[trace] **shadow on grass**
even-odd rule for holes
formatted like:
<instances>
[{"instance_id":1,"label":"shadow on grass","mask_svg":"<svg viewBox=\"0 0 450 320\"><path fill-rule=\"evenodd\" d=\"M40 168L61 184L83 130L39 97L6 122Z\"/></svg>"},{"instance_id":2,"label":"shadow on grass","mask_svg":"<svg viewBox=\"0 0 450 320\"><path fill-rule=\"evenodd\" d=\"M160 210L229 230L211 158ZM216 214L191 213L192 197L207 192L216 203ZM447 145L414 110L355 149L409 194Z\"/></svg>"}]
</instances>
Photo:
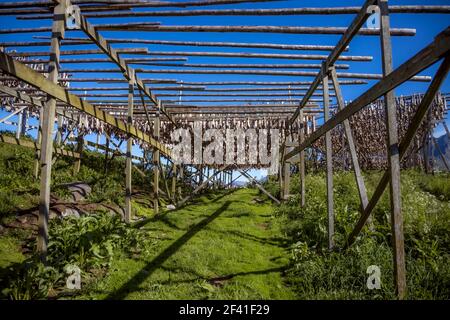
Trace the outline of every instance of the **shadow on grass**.
<instances>
[{"instance_id":1,"label":"shadow on grass","mask_svg":"<svg viewBox=\"0 0 450 320\"><path fill-rule=\"evenodd\" d=\"M168 213L173 214L182 210L189 211L191 210L186 209L189 205L214 203L231 194L237 191L233 189L224 193L218 197L212 198L208 201L199 201L198 203L194 201L170 211L166 211L152 217L144 219L133 224L133 227L138 229L152 222L162 222L170 227L179 230L183 230L171 222L169 220Z\"/></svg>"},{"instance_id":2,"label":"shadow on grass","mask_svg":"<svg viewBox=\"0 0 450 320\"><path fill-rule=\"evenodd\" d=\"M231 190L223 191L223 194L218 197L214 197L215 193L209 192L211 193L204 194L200 194L199 197L192 199L188 201L183 205L176 209L181 209L189 205L195 205L193 204L204 205L210 203L216 202L225 197L235 192L237 190L235 189L229 189ZM207 199L202 198L202 197L206 197Z\"/></svg>"},{"instance_id":3,"label":"shadow on grass","mask_svg":"<svg viewBox=\"0 0 450 320\"><path fill-rule=\"evenodd\" d=\"M287 239L280 237L261 237L247 233L242 232L233 230L228 230L224 231L215 229L210 230L217 233L222 233L228 235L232 235L243 239L260 243L264 245L269 245L278 247L282 248L286 248L290 245Z\"/></svg>"},{"instance_id":4,"label":"shadow on grass","mask_svg":"<svg viewBox=\"0 0 450 320\"><path fill-rule=\"evenodd\" d=\"M136 291L141 283L142 283L157 269L195 235L215 219L228 208L231 202L227 201L211 215L198 223L188 230L184 235L179 238L168 247L150 262L127 282L124 284L117 290L109 294L105 299L112 299L116 300L123 299L130 293Z\"/></svg>"},{"instance_id":5,"label":"shadow on grass","mask_svg":"<svg viewBox=\"0 0 450 320\"><path fill-rule=\"evenodd\" d=\"M231 280L233 278L239 276L260 275L264 275L272 273L282 273L286 271L289 266L282 266L278 267L270 268L266 269L249 271L232 273L230 274L209 278L198 275L194 278L181 280L169 280L158 283L164 285L190 283L203 280L215 285L220 284L225 281ZM169 271L173 271L174 270L166 269Z\"/></svg>"}]
</instances>

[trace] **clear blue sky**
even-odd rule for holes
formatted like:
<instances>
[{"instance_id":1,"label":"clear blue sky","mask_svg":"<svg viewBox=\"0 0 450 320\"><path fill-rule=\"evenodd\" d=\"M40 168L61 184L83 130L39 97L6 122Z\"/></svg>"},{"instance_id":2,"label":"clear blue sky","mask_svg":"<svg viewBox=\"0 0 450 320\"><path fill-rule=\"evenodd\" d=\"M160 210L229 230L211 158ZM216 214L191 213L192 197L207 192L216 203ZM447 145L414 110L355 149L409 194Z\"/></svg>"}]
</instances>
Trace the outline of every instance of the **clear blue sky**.
<instances>
[{"instance_id":1,"label":"clear blue sky","mask_svg":"<svg viewBox=\"0 0 450 320\"><path fill-rule=\"evenodd\" d=\"M145 22L159 22L164 25L268 25L291 26L336 26L347 27L353 19L354 15L337 15L313 16L262 16L198 17L169 17L88 19L94 24L102 23ZM314 44L335 45L341 37L337 35L308 35L245 33L205 33L129 32L109 32L105 31L100 33L107 38L131 38L196 41L264 42L295 44ZM413 37L393 37L394 67L398 66L432 41L435 36L449 25L449 16L434 14L391 14L391 27L416 28L417 34ZM373 36L357 36L351 43L348 55L373 55L373 62L350 62L349 72L374 73L381 73L381 65L379 37ZM145 74L141 78L175 78L186 81L225 81L229 80L250 81L290 81L313 80L307 77L286 77L234 75ZM255 3L202 7L207 9L220 8L283 8L300 6L305 7L359 6L363 4L363 0L332 1L294 0L269 3ZM267 49L233 48L189 47L135 44L136 47L146 47L154 51L201 51L291 53L315 53L325 54L329 52L283 51ZM271 59L256 59L201 57L189 57L188 63L317 63L321 61L311 61ZM12 17L2 16L1 28L17 28L37 26L50 26L50 20L34 21L17 21ZM428 83L408 82L395 90L397 95L425 92ZM343 86L343 93L346 100L353 100L377 81L372 81L366 86ZM388 2L393 5L420 4L450 5L450 1L440 0L399 0ZM0 35L0 41L12 41L29 40L32 34L16 34L12 35ZM77 74L78 77L120 77L120 74ZM101 64L92 64L92 68L114 68L113 64L103 63ZM448 78L442 86L442 92L450 92L450 81ZM432 75L438 67L436 65L421 73L425 75ZM13 130L16 128L0 124L0 130ZM67 68L86 68L87 65L66 65ZM70 49L95 48L91 46L70 46ZM44 47L34 47L33 51L49 51ZM82 36L80 32L71 32L68 36ZM442 135L443 128L437 128L435 135ZM86 86L86 84L72 83L71 87ZM114 44L114 48L125 47L130 45ZM0 118L5 115L5 111L0 111ZM148 8L139 10L165 10ZM264 172L254 172L258 177ZM20 52L28 48L17 48ZM98 84L93 83L88 85L94 87ZM193 7L190 9L200 9L200 7ZM49 35L44 32L38 35ZM152 69L159 68L152 65Z\"/></svg>"}]
</instances>

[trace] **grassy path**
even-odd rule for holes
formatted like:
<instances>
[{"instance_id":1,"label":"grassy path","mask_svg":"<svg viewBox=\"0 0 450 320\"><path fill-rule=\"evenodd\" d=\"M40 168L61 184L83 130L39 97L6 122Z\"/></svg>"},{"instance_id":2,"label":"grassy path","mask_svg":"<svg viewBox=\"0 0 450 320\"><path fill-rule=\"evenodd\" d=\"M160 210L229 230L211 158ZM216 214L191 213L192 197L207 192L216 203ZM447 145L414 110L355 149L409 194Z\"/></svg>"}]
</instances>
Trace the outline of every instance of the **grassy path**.
<instances>
[{"instance_id":1,"label":"grassy path","mask_svg":"<svg viewBox=\"0 0 450 320\"><path fill-rule=\"evenodd\" d=\"M87 288L86 293L81 298L103 299L107 298L118 299L291 299L295 296L283 283L281 274L288 261L288 253L284 247L284 241L272 216L272 208L270 203L256 204L251 202L257 195L257 190L242 189L218 195L202 196L188 206L179 210L163 213L157 218L152 218L141 223L141 227L152 231L155 242L149 253L133 258L115 259L107 276Z\"/></svg>"}]
</instances>

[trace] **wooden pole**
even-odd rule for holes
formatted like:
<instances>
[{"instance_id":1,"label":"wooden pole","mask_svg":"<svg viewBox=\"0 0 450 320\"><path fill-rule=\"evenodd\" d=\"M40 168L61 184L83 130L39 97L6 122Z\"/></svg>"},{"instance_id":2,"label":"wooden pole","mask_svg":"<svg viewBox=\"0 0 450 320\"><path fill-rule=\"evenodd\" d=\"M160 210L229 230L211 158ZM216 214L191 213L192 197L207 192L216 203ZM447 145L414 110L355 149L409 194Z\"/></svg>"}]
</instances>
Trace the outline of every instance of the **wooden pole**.
<instances>
[{"instance_id":1,"label":"wooden pole","mask_svg":"<svg viewBox=\"0 0 450 320\"><path fill-rule=\"evenodd\" d=\"M129 80L131 77L130 73L134 70L120 57L117 51L111 47L111 45L101 36L96 28L87 21L84 17L80 15L80 28L101 50L104 53L111 59L111 62L115 63L120 69L124 76ZM135 85L156 105L157 103L159 111L163 113L173 124L174 122L170 115L165 109L163 105L157 101L157 99L154 95L148 88L142 80L134 73Z\"/></svg>"},{"instance_id":2,"label":"wooden pole","mask_svg":"<svg viewBox=\"0 0 450 320\"><path fill-rule=\"evenodd\" d=\"M153 152L153 166L154 164L153 172L153 176L154 182L153 180L154 188L154 210L155 214L159 214L159 174L160 154L159 149L155 148ZM155 115L154 126L154 138L157 142L158 141L160 137L160 114L159 110L160 104L160 100L158 103L158 108Z\"/></svg>"},{"instance_id":3,"label":"wooden pole","mask_svg":"<svg viewBox=\"0 0 450 320\"><path fill-rule=\"evenodd\" d=\"M189 195L178 202L176 206L179 207L181 207L182 206L196 194L201 190L205 188L212 179L216 177L219 173L226 169L229 166L225 166L215 170L215 172L207 179L193 190Z\"/></svg>"},{"instance_id":4,"label":"wooden pole","mask_svg":"<svg viewBox=\"0 0 450 320\"><path fill-rule=\"evenodd\" d=\"M11 57L3 52L0 52L0 69L9 74L34 86L40 87L40 89L48 94L62 103L66 103L67 105L76 109L78 113L83 112L112 126L123 132L131 134L137 139L139 139L158 149L164 154L170 156L171 153L168 147L163 144L157 142L152 138L140 130L133 126L131 132L127 132L127 123L115 117L108 113L99 110L95 107L85 100L82 100L77 96L67 92L67 90L54 83L32 69ZM166 115L167 118L171 119L171 117Z\"/></svg>"},{"instance_id":5,"label":"wooden pole","mask_svg":"<svg viewBox=\"0 0 450 320\"><path fill-rule=\"evenodd\" d=\"M95 25L96 30L109 31L129 31L133 32L140 31L163 32L228 32L251 33L271 33L294 34L315 34L342 35L347 31L347 27L338 27L282 26L268 26L224 25L225 26L216 25L212 26L208 25L157 25L153 22L129 22L131 23L113 24L99 24ZM40 32L49 32L48 28L43 27L37 28L0 29L0 33L10 33L15 32L19 33ZM390 31L393 36L414 36L416 33L416 29L402 28L397 28ZM358 35L370 36L379 35L379 29L361 28L358 31Z\"/></svg>"},{"instance_id":6,"label":"wooden pole","mask_svg":"<svg viewBox=\"0 0 450 320\"><path fill-rule=\"evenodd\" d=\"M177 174L177 166L174 161L174 163L172 165L172 178L171 191L172 201L175 202L176 200L176 192Z\"/></svg>"},{"instance_id":7,"label":"wooden pole","mask_svg":"<svg viewBox=\"0 0 450 320\"><path fill-rule=\"evenodd\" d=\"M331 130L344 120L349 118L362 109L381 96L400 85L415 75L438 61L443 57L450 52L450 29L449 27L435 37L432 43L424 48L419 52L377 83L346 106L343 110L338 112L335 116L311 133L300 146L296 147L287 156L288 160L313 143L328 131ZM298 115L299 107L289 121L294 121ZM304 101L307 96L301 102L306 104L307 101ZM316 86L313 86L312 93Z\"/></svg>"},{"instance_id":8,"label":"wooden pole","mask_svg":"<svg viewBox=\"0 0 450 320\"><path fill-rule=\"evenodd\" d=\"M260 9L211 9L187 10L135 11L131 12L127 11L111 12L96 12L84 14L86 17L93 18L141 17L163 17L208 16L271 16L294 15L329 15L358 14L360 7L342 7L320 8L306 8L282 8ZM443 6L396 6L389 11L392 13L450 13L450 6ZM19 16L18 18L26 20L50 18L49 14L45 15L27 15Z\"/></svg>"},{"instance_id":9,"label":"wooden pole","mask_svg":"<svg viewBox=\"0 0 450 320\"><path fill-rule=\"evenodd\" d=\"M35 153L34 168L33 170L34 174L34 178L37 180L39 178L40 166L40 149L37 149ZM42 145L42 123L44 108L39 109L39 123L38 128L37 137L36 141L38 145Z\"/></svg>"},{"instance_id":10,"label":"wooden pole","mask_svg":"<svg viewBox=\"0 0 450 320\"><path fill-rule=\"evenodd\" d=\"M345 133L346 138L348 143L350 153L357 186L359 194L361 205L361 212L364 212L365 208L367 207L368 201L367 193L364 181L359 164L357 153L349 120L347 119L343 121ZM345 105L342 93L335 68L331 67L330 70L332 80L335 91L336 96L339 110L342 110L345 106Z\"/></svg>"},{"instance_id":11,"label":"wooden pole","mask_svg":"<svg viewBox=\"0 0 450 320\"><path fill-rule=\"evenodd\" d=\"M290 187L290 163L286 162L285 161L284 170L284 198L286 201L289 197Z\"/></svg>"},{"instance_id":12,"label":"wooden pole","mask_svg":"<svg viewBox=\"0 0 450 320\"><path fill-rule=\"evenodd\" d=\"M444 120L443 125L448 137L450 138L450 131L446 123L445 122Z\"/></svg>"},{"instance_id":13,"label":"wooden pole","mask_svg":"<svg viewBox=\"0 0 450 320\"><path fill-rule=\"evenodd\" d=\"M130 224L132 217L132 205L131 201L132 185L132 146L133 138L129 135L127 141L126 161L125 176L126 183L125 204L125 221ZM130 75L128 93L128 105L127 124L130 129L133 123L134 101L134 87L135 83L134 72L130 70Z\"/></svg>"},{"instance_id":14,"label":"wooden pole","mask_svg":"<svg viewBox=\"0 0 450 320\"><path fill-rule=\"evenodd\" d=\"M57 118L57 124L56 141L56 145L59 146L61 145L62 139L62 121L63 117L60 115L58 115Z\"/></svg>"},{"instance_id":15,"label":"wooden pole","mask_svg":"<svg viewBox=\"0 0 450 320\"><path fill-rule=\"evenodd\" d=\"M163 181L165 190L169 199L170 198L172 197L169 187L168 182L168 165L164 166L162 164L160 160L160 167L161 177Z\"/></svg>"},{"instance_id":16,"label":"wooden pole","mask_svg":"<svg viewBox=\"0 0 450 320\"><path fill-rule=\"evenodd\" d=\"M17 129L16 132L16 139L20 139L22 132L23 113L23 111L21 111L18 115Z\"/></svg>"},{"instance_id":17,"label":"wooden pole","mask_svg":"<svg viewBox=\"0 0 450 320\"><path fill-rule=\"evenodd\" d=\"M130 23L112 24L99 24L92 26L98 31L129 31L134 32L139 31L162 32L214 32L267 33L296 34L335 35L345 35L348 29L347 27L332 27L288 26L265 26L227 25L223 26L217 25L162 25L152 22L128 22ZM32 33L49 32L51 28L45 27L27 27L29 28L0 29L0 34L23 33ZM389 30L392 36L413 36L417 33L415 29L401 28ZM369 36L380 35L379 29L362 28L358 28L357 33L360 35Z\"/></svg>"},{"instance_id":18,"label":"wooden pole","mask_svg":"<svg viewBox=\"0 0 450 320\"><path fill-rule=\"evenodd\" d=\"M305 196L306 198L305 187L305 153L303 149L300 153L300 161L299 165L300 175L300 194L301 200L300 204L302 208L305 206L306 201ZM300 144L304 141L305 135L305 121L303 113L303 109L301 109L299 115L300 123L299 134L299 138Z\"/></svg>"},{"instance_id":19,"label":"wooden pole","mask_svg":"<svg viewBox=\"0 0 450 320\"><path fill-rule=\"evenodd\" d=\"M276 203L279 204L281 202L272 195L259 183L250 175L246 172L242 170L238 169L238 171L250 181L254 183L258 188L272 200Z\"/></svg>"},{"instance_id":20,"label":"wooden pole","mask_svg":"<svg viewBox=\"0 0 450 320\"><path fill-rule=\"evenodd\" d=\"M83 151L84 145L84 135L82 134L78 131L77 144L77 153L81 154L79 159L78 157L75 161L74 166L74 175L76 175L79 173L81 166L81 156Z\"/></svg>"},{"instance_id":21,"label":"wooden pole","mask_svg":"<svg viewBox=\"0 0 450 320\"><path fill-rule=\"evenodd\" d=\"M405 257L404 247L403 220L401 205L400 176L400 161L398 143L397 117L396 115L394 91L388 91L385 96L386 122L388 137L388 161L390 176L391 221L392 227L394 254L394 262L395 284L396 289L399 299L403 299L406 294L406 280ZM392 52L390 30L390 23L387 0L378 0L378 4L380 8L381 20L380 18L382 55L383 73L385 76L393 72Z\"/></svg>"},{"instance_id":22,"label":"wooden pole","mask_svg":"<svg viewBox=\"0 0 450 320\"><path fill-rule=\"evenodd\" d=\"M69 50L61 51L60 54L61 56L70 55L77 55L98 54L102 54L103 52L97 49L87 49L85 50ZM35 57L46 56L45 52L38 51L34 52L16 52L10 53L11 56L18 57ZM131 48L127 49L118 49L117 52L127 54L133 54L148 55L149 53L146 48ZM59 62L69 62L70 60L63 59ZM48 61L43 61L46 62Z\"/></svg>"},{"instance_id":23,"label":"wooden pole","mask_svg":"<svg viewBox=\"0 0 450 320\"><path fill-rule=\"evenodd\" d=\"M109 151L110 139L109 135L106 134L105 136L106 140L105 158L104 163L104 173L106 176L108 169L108 157Z\"/></svg>"},{"instance_id":24,"label":"wooden pole","mask_svg":"<svg viewBox=\"0 0 450 320\"><path fill-rule=\"evenodd\" d=\"M179 167L179 175L180 183L178 185L178 198L181 199L182 199L183 196L182 191L182 186L184 183L184 168L182 164L180 164Z\"/></svg>"},{"instance_id":25,"label":"wooden pole","mask_svg":"<svg viewBox=\"0 0 450 320\"><path fill-rule=\"evenodd\" d=\"M432 140L433 144L438 151L443 162L448 172L449 170L450 172L450 167L444 154L438 143L434 137L432 135Z\"/></svg>"},{"instance_id":26,"label":"wooden pole","mask_svg":"<svg viewBox=\"0 0 450 320\"><path fill-rule=\"evenodd\" d=\"M105 39L110 43L144 44L177 46L187 46L200 47L204 46L209 47L231 47L254 48L265 48L283 50L296 50L319 51L331 51L335 47L331 45L299 45L267 43L253 43L219 42L204 42L182 41L155 40L141 39L129 39L109 38ZM20 42L17 41L13 42L0 42L0 46L7 47L18 47L47 46L51 43L45 41L33 42ZM88 44L92 43L89 39L83 38L66 38L62 45L75 45ZM36 36L33 38L42 39L46 39L49 37L41 36ZM344 51L348 51L348 47L347 49Z\"/></svg>"},{"instance_id":27,"label":"wooden pole","mask_svg":"<svg viewBox=\"0 0 450 320\"><path fill-rule=\"evenodd\" d=\"M287 200L289 198L290 184L290 163L283 161L282 172L283 180L282 187L282 198L283 200ZM284 156L287 152L288 148L286 146L284 149Z\"/></svg>"},{"instance_id":28,"label":"wooden pole","mask_svg":"<svg viewBox=\"0 0 450 320\"><path fill-rule=\"evenodd\" d=\"M402 159L405 155L418 130L421 125L430 105L443 82L446 78L450 68L450 58L448 55L439 68L433 80L417 108L417 110L410 122L411 124L408 128L406 133L403 139L399 145L400 158ZM384 174L374 192L364 213L349 236L345 248L347 248L355 242L356 238L360 233L372 211L381 197L389 181L389 176L390 172L388 169Z\"/></svg>"},{"instance_id":29,"label":"wooden pole","mask_svg":"<svg viewBox=\"0 0 450 320\"><path fill-rule=\"evenodd\" d=\"M42 137L40 159L41 175L39 208L38 229L37 248L41 261L46 262L47 249L48 243L48 222L50 203L50 193L53 143L52 138L56 109L56 99L49 95L43 110L41 122L42 130ZM67 1L61 1L54 9L54 18L52 28L52 35L50 53L49 72L48 79L54 83L57 83L58 77L60 50L60 40L64 37L65 27L65 13Z\"/></svg>"},{"instance_id":30,"label":"wooden pole","mask_svg":"<svg viewBox=\"0 0 450 320\"><path fill-rule=\"evenodd\" d=\"M95 151L98 152L99 150L98 146L100 145L100 133L97 133L96 136L96 144Z\"/></svg>"},{"instance_id":31,"label":"wooden pole","mask_svg":"<svg viewBox=\"0 0 450 320\"><path fill-rule=\"evenodd\" d=\"M333 50L326 59L324 63L323 71L326 72L328 71L328 67L334 64L343 51L348 45L360 29L371 13L368 12L369 7L374 4L376 0L366 0L364 4L361 8L359 12L345 32ZM302 109L306 104L311 96L317 88L320 83L323 79L321 73L318 73L315 78L311 84L310 88L290 120L291 125L295 121L299 114L300 109Z\"/></svg>"},{"instance_id":32,"label":"wooden pole","mask_svg":"<svg viewBox=\"0 0 450 320\"><path fill-rule=\"evenodd\" d=\"M326 176L327 198L328 225L328 249L331 250L333 249L335 244L334 235L334 212L333 189L333 171L332 152L332 148L331 131L329 131L325 134L326 156ZM330 117L329 110L329 98L328 81L328 77L326 74L323 78L323 89L324 121L328 121Z\"/></svg>"}]
</instances>

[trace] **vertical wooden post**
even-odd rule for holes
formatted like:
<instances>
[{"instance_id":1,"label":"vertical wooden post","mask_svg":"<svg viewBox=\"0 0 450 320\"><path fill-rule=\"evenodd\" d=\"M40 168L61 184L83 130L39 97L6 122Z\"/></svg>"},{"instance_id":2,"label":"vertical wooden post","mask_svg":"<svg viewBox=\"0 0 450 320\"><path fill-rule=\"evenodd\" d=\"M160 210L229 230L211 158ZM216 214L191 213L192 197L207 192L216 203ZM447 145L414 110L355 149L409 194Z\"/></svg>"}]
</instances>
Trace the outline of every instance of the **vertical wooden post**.
<instances>
[{"instance_id":1,"label":"vertical wooden post","mask_svg":"<svg viewBox=\"0 0 450 320\"><path fill-rule=\"evenodd\" d=\"M365 185L363 177L360 168L355 145L351 128L350 123L348 119L343 121L345 134L348 144L353 168L356 182L359 194L361 205L361 212L365 212L364 211L368 204L368 199ZM342 94L336 71L334 67L330 68L331 73L332 81L334 88L339 110L345 108L344 100ZM372 222L368 219L369 224Z\"/></svg>"},{"instance_id":2,"label":"vertical wooden post","mask_svg":"<svg viewBox=\"0 0 450 320\"><path fill-rule=\"evenodd\" d=\"M450 131L448 127L445 122L445 121L444 119L443 125L446 132L449 138L450 138Z\"/></svg>"},{"instance_id":3,"label":"vertical wooden post","mask_svg":"<svg viewBox=\"0 0 450 320\"><path fill-rule=\"evenodd\" d=\"M132 183L132 144L133 140L130 134L127 140L126 158L125 179L125 186L126 190L125 195L125 220L128 224L131 221L132 215L131 197ZM134 102L133 98L134 94L134 88L135 82L134 71L130 70L130 77L128 80L128 98L127 131L129 131L132 125L133 116L134 108Z\"/></svg>"},{"instance_id":4,"label":"vertical wooden post","mask_svg":"<svg viewBox=\"0 0 450 320\"><path fill-rule=\"evenodd\" d=\"M312 158L313 161L312 168L315 169L311 171L313 171L317 170L317 158L318 154L316 149L314 148L312 148ZM316 123L316 117L314 114L312 117L312 121L311 128L312 132L316 131L317 124Z\"/></svg>"},{"instance_id":5,"label":"vertical wooden post","mask_svg":"<svg viewBox=\"0 0 450 320\"><path fill-rule=\"evenodd\" d=\"M390 183L391 219L393 239L395 283L396 289L399 299L404 299L406 292L406 281L405 258L404 248L403 219L401 208L400 177L400 164L398 142L397 120L396 113L394 92L390 91L384 96L386 115L388 154L388 159ZM388 6L387 0L378 0L378 4L380 8L381 38L383 73L384 77L393 71L392 59L392 52L390 32L390 24Z\"/></svg>"},{"instance_id":6,"label":"vertical wooden post","mask_svg":"<svg viewBox=\"0 0 450 320\"><path fill-rule=\"evenodd\" d=\"M422 143L422 147L423 165L424 172L428 174L429 173L428 162L429 164L428 157L428 153L427 140L428 132L425 132Z\"/></svg>"},{"instance_id":7,"label":"vertical wooden post","mask_svg":"<svg viewBox=\"0 0 450 320\"><path fill-rule=\"evenodd\" d=\"M154 168L153 166L154 190L154 210L155 214L158 214L159 210L159 173L160 155L160 151L156 148L154 148L153 155L153 160ZM161 102L159 101L157 109L155 114L154 127L154 138L158 141L159 141L160 133L160 112Z\"/></svg>"},{"instance_id":8,"label":"vertical wooden post","mask_svg":"<svg viewBox=\"0 0 450 320\"><path fill-rule=\"evenodd\" d=\"M108 164L108 156L109 152L110 138L108 134L105 134L106 142L105 156L104 167L104 172L105 176L107 174Z\"/></svg>"},{"instance_id":9,"label":"vertical wooden post","mask_svg":"<svg viewBox=\"0 0 450 320\"><path fill-rule=\"evenodd\" d=\"M42 139L40 157L41 176L40 187L39 213L38 224L38 228L37 249L39 253L41 261L46 262L47 249L48 243L48 221L50 202L50 191L53 147L52 134L54 127L56 108L56 100L49 95L43 109L41 121L42 129ZM54 83L58 83L58 76L60 52L60 42L64 36L65 28L65 19L66 1L61 1L54 9L50 55L50 59L48 65L48 79Z\"/></svg>"},{"instance_id":10,"label":"vertical wooden post","mask_svg":"<svg viewBox=\"0 0 450 320\"><path fill-rule=\"evenodd\" d=\"M20 139L21 135L24 133L23 128L24 114L26 110L22 110L24 111L19 112L18 116L18 120L16 134L16 139Z\"/></svg>"},{"instance_id":11,"label":"vertical wooden post","mask_svg":"<svg viewBox=\"0 0 450 320\"><path fill-rule=\"evenodd\" d=\"M305 154L304 150L302 150L299 155L300 159L299 158L300 184L300 188L301 204L300 202L301 207L305 207ZM304 142L305 136L305 128L304 124L305 124L304 118L303 109L300 109L299 117L300 121L299 134L299 140L300 144Z\"/></svg>"},{"instance_id":12,"label":"vertical wooden post","mask_svg":"<svg viewBox=\"0 0 450 320\"><path fill-rule=\"evenodd\" d=\"M176 191L177 173L177 166L174 161L172 168L172 176L171 193L172 199L174 202L175 204L176 198Z\"/></svg>"},{"instance_id":13,"label":"vertical wooden post","mask_svg":"<svg viewBox=\"0 0 450 320\"><path fill-rule=\"evenodd\" d=\"M284 199L284 162L285 148L284 146L280 153L279 158L280 156L280 164L281 164L278 169L278 175L280 195L280 199Z\"/></svg>"},{"instance_id":14,"label":"vertical wooden post","mask_svg":"<svg viewBox=\"0 0 450 320\"><path fill-rule=\"evenodd\" d=\"M184 168L182 164L180 164L179 167L179 176L180 182L178 186L178 195L181 200L182 198L182 185L184 182Z\"/></svg>"},{"instance_id":15,"label":"vertical wooden post","mask_svg":"<svg viewBox=\"0 0 450 320\"><path fill-rule=\"evenodd\" d=\"M74 173L75 175L79 173L81 165L81 155L83 151L84 145L84 135L78 131L77 144L77 152L80 153L80 158L76 159L74 165Z\"/></svg>"},{"instance_id":16,"label":"vertical wooden post","mask_svg":"<svg viewBox=\"0 0 450 320\"><path fill-rule=\"evenodd\" d=\"M333 183L333 173L332 150L331 131L329 131L325 134L326 156L326 176L327 198L328 225L328 246L329 250L333 249L335 244L334 237L334 218ZM329 94L328 75L325 74L322 81L323 85L323 93L324 115L324 122L328 121L330 116L329 113ZM323 73L327 72L327 70L322 69Z\"/></svg>"},{"instance_id":17,"label":"vertical wooden post","mask_svg":"<svg viewBox=\"0 0 450 320\"><path fill-rule=\"evenodd\" d=\"M37 136L36 143L37 141L38 146L41 146L42 140L42 123L44 108L41 108L39 112L39 120ZM37 149L35 153L34 170L33 169L35 179L38 179L39 175L40 163L40 149Z\"/></svg>"},{"instance_id":18,"label":"vertical wooden post","mask_svg":"<svg viewBox=\"0 0 450 320\"><path fill-rule=\"evenodd\" d=\"M56 141L56 145L59 146L61 145L62 139L62 117L63 116L59 115L57 117L57 124Z\"/></svg>"},{"instance_id":19,"label":"vertical wooden post","mask_svg":"<svg viewBox=\"0 0 450 320\"><path fill-rule=\"evenodd\" d=\"M99 149L100 139L100 135L98 132L96 135L96 151L97 153Z\"/></svg>"},{"instance_id":20,"label":"vertical wooden post","mask_svg":"<svg viewBox=\"0 0 450 320\"><path fill-rule=\"evenodd\" d=\"M285 161L283 168L283 199L286 200L289 198L290 186L290 163L286 162ZM287 154L288 150L286 147L286 152Z\"/></svg>"},{"instance_id":21,"label":"vertical wooden post","mask_svg":"<svg viewBox=\"0 0 450 320\"><path fill-rule=\"evenodd\" d=\"M29 111L27 110L23 110L22 113L22 119L21 130L21 134L24 135L27 133L28 123Z\"/></svg>"},{"instance_id":22,"label":"vertical wooden post","mask_svg":"<svg viewBox=\"0 0 450 320\"><path fill-rule=\"evenodd\" d=\"M442 161L443 161L445 168L446 166L447 171L450 171L450 167L446 159L444 154L435 138L432 135L432 141L434 146L437 150L440 156Z\"/></svg>"}]
</instances>

